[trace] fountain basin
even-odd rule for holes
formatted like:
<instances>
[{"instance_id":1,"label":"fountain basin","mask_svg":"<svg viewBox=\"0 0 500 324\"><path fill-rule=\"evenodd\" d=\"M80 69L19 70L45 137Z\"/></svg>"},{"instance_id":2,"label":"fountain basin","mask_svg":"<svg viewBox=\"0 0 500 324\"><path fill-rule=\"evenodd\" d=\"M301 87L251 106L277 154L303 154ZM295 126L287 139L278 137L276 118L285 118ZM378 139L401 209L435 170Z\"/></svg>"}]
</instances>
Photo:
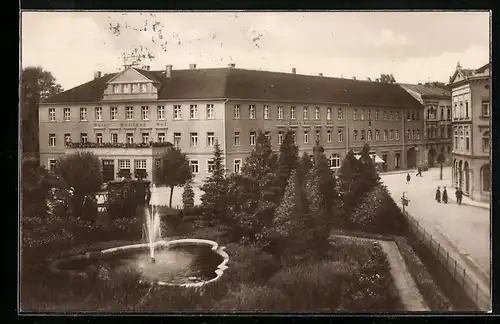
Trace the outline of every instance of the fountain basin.
<instances>
[{"instance_id":1,"label":"fountain basin","mask_svg":"<svg viewBox=\"0 0 500 324\"><path fill-rule=\"evenodd\" d=\"M202 239L180 239L171 241L159 241L154 243L155 257L155 263L151 262L150 251L150 244L146 243L115 247L96 252L92 252L63 259L57 260L50 265L50 269L57 274L67 274L73 277L87 278L91 267L103 267L111 272L111 274L124 270L133 270L141 274L142 280L162 286L200 287L218 280L227 268L229 256L216 242Z\"/></svg>"}]
</instances>

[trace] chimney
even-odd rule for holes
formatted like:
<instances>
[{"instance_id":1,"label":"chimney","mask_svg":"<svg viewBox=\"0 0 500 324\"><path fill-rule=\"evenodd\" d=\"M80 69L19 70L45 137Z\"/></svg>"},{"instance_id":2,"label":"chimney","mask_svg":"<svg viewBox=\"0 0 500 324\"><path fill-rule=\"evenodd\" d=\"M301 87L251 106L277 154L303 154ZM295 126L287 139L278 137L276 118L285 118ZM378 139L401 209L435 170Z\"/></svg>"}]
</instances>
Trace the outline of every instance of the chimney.
<instances>
[{"instance_id":1,"label":"chimney","mask_svg":"<svg viewBox=\"0 0 500 324\"><path fill-rule=\"evenodd\" d=\"M231 68L235 68L235 64L233 63L231 63L227 65L229 66L227 67Z\"/></svg>"},{"instance_id":2,"label":"chimney","mask_svg":"<svg viewBox=\"0 0 500 324\"><path fill-rule=\"evenodd\" d=\"M354 80L356 80L356 77L354 76L351 78Z\"/></svg>"},{"instance_id":3,"label":"chimney","mask_svg":"<svg viewBox=\"0 0 500 324\"><path fill-rule=\"evenodd\" d=\"M296 68L292 68L292 74L296 74Z\"/></svg>"},{"instance_id":4,"label":"chimney","mask_svg":"<svg viewBox=\"0 0 500 324\"><path fill-rule=\"evenodd\" d=\"M323 75L323 73L319 73L319 76L322 77Z\"/></svg>"},{"instance_id":5,"label":"chimney","mask_svg":"<svg viewBox=\"0 0 500 324\"><path fill-rule=\"evenodd\" d=\"M150 66L148 65L146 65L141 68L144 70L149 71L150 70Z\"/></svg>"},{"instance_id":6,"label":"chimney","mask_svg":"<svg viewBox=\"0 0 500 324\"><path fill-rule=\"evenodd\" d=\"M170 65L166 65L165 74L166 78L170 78L171 77L172 67L174 66Z\"/></svg>"},{"instance_id":7,"label":"chimney","mask_svg":"<svg viewBox=\"0 0 500 324\"><path fill-rule=\"evenodd\" d=\"M189 69L196 69L196 64L189 64Z\"/></svg>"},{"instance_id":8,"label":"chimney","mask_svg":"<svg viewBox=\"0 0 500 324\"><path fill-rule=\"evenodd\" d=\"M95 72L94 73L94 79L96 79L100 78L102 74L101 71L97 71Z\"/></svg>"}]
</instances>

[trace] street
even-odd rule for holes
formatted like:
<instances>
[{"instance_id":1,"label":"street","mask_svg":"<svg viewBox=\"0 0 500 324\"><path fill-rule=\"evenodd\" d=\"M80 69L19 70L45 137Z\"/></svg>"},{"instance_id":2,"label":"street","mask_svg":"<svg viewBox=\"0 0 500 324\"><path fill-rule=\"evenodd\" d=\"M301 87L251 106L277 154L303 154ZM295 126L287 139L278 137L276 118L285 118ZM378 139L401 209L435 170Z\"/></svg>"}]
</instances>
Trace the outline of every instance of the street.
<instances>
[{"instance_id":1,"label":"street","mask_svg":"<svg viewBox=\"0 0 500 324\"><path fill-rule=\"evenodd\" d=\"M454 252L463 260L467 260L465 264L468 270L475 271L470 267L471 262L481 270L476 272L485 284L489 285L490 271L490 210L473 206L459 205L449 199L448 204L440 203L434 200L437 187L440 186L441 192L446 185L448 192L448 196L454 195L454 190L451 186L451 168L447 167L443 169L443 180L439 180L439 168L432 168L423 173L423 177L417 177L415 171L410 171L411 179L410 183L406 184L407 173L384 175L380 176L396 202L401 207L401 198L404 191L410 201L406 209L410 215L414 217L442 246L451 248L450 255Z\"/></svg>"}]
</instances>

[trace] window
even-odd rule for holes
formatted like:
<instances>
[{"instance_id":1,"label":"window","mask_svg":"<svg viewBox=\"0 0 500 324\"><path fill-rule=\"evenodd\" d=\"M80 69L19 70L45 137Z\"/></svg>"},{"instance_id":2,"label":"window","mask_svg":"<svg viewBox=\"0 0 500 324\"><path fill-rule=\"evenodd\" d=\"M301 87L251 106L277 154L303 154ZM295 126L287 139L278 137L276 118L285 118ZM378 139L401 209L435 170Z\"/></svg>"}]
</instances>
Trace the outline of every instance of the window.
<instances>
[{"instance_id":1,"label":"window","mask_svg":"<svg viewBox=\"0 0 500 324\"><path fill-rule=\"evenodd\" d=\"M372 140L372 132L373 131L369 130L367 132L367 140L370 141Z\"/></svg>"},{"instance_id":2,"label":"window","mask_svg":"<svg viewBox=\"0 0 500 324\"><path fill-rule=\"evenodd\" d=\"M166 134L162 132L161 132L157 134L159 144L160 143L164 143L166 140Z\"/></svg>"},{"instance_id":3,"label":"window","mask_svg":"<svg viewBox=\"0 0 500 324\"><path fill-rule=\"evenodd\" d=\"M482 137L482 146L483 152L489 152L490 150L490 132L488 131L484 133Z\"/></svg>"},{"instance_id":4,"label":"window","mask_svg":"<svg viewBox=\"0 0 500 324\"><path fill-rule=\"evenodd\" d=\"M407 121L410 121L411 119L411 115L410 111L407 111Z\"/></svg>"},{"instance_id":5,"label":"window","mask_svg":"<svg viewBox=\"0 0 500 324\"><path fill-rule=\"evenodd\" d=\"M341 143L343 142L343 130L338 130L338 142Z\"/></svg>"},{"instance_id":6,"label":"window","mask_svg":"<svg viewBox=\"0 0 500 324\"><path fill-rule=\"evenodd\" d=\"M174 133L174 146L178 148L179 146L180 148L181 140L181 133Z\"/></svg>"},{"instance_id":7,"label":"window","mask_svg":"<svg viewBox=\"0 0 500 324\"><path fill-rule=\"evenodd\" d=\"M214 168L214 166L215 164L213 159L209 160L207 160L207 173L212 173Z\"/></svg>"},{"instance_id":8,"label":"window","mask_svg":"<svg viewBox=\"0 0 500 324\"><path fill-rule=\"evenodd\" d=\"M354 109L353 112L353 120L357 120L357 109Z\"/></svg>"},{"instance_id":9,"label":"window","mask_svg":"<svg viewBox=\"0 0 500 324\"><path fill-rule=\"evenodd\" d=\"M206 119L213 119L215 118L214 105L212 104L207 104L206 107Z\"/></svg>"},{"instance_id":10,"label":"window","mask_svg":"<svg viewBox=\"0 0 500 324\"><path fill-rule=\"evenodd\" d=\"M55 147L56 145L56 134L52 133L50 134L49 135L49 146L51 147Z\"/></svg>"},{"instance_id":11,"label":"window","mask_svg":"<svg viewBox=\"0 0 500 324\"><path fill-rule=\"evenodd\" d=\"M127 106L126 109L126 120L133 120L133 107L131 106Z\"/></svg>"},{"instance_id":12,"label":"window","mask_svg":"<svg viewBox=\"0 0 500 324\"><path fill-rule=\"evenodd\" d=\"M385 111L383 111L383 119L384 121L387 120L387 112Z\"/></svg>"},{"instance_id":13,"label":"window","mask_svg":"<svg viewBox=\"0 0 500 324\"><path fill-rule=\"evenodd\" d=\"M49 170L50 172L54 172L56 166L57 160L52 158L49 158L48 161Z\"/></svg>"},{"instance_id":14,"label":"window","mask_svg":"<svg viewBox=\"0 0 500 324\"><path fill-rule=\"evenodd\" d=\"M102 121L102 107L95 107L95 120L98 121Z\"/></svg>"},{"instance_id":15,"label":"window","mask_svg":"<svg viewBox=\"0 0 500 324\"><path fill-rule=\"evenodd\" d=\"M80 121L87 121L87 109L85 107L81 107L80 110Z\"/></svg>"},{"instance_id":16,"label":"window","mask_svg":"<svg viewBox=\"0 0 500 324\"><path fill-rule=\"evenodd\" d=\"M444 126L440 126L440 138L445 138L445 130Z\"/></svg>"},{"instance_id":17,"label":"window","mask_svg":"<svg viewBox=\"0 0 500 324\"><path fill-rule=\"evenodd\" d=\"M454 146L455 150L458 150L458 139L459 141L458 135L458 131L455 130L454 135L454 140L455 144Z\"/></svg>"},{"instance_id":18,"label":"window","mask_svg":"<svg viewBox=\"0 0 500 324\"><path fill-rule=\"evenodd\" d=\"M198 160L190 160L190 165L192 174L198 174L199 172L199 164Z\"/></svg>"},{"instance_id":19,"label":"window","mask_svg":"<svg viewBox=\"0 0 500 324\"><path fill-rule=\"evenodd\" d=\"M335 153L330 156L329 161L330 167L336 169L340 168L340 157L339 155Z\"/></svg>"},{"instance_id":20,"label":"window","mask_svg":"<svg viewBox=\"0 0 500 324\"><path fill-rule=\"evenodd\" d=\"M451 120L451 109L449 108L447 108L447 113L446 118L447 120Z\"/></svg>"},{"instance_id":21,"label":"window","mask_svg":"<svg viewBox=\"0 0 500 324\"><path fill-rule=\"evenodd\" d=\"M149 107L147 106L142 106L141 109L141 119L144 120L149 120Z\"/></svg>"},{"instance_id":22,"label":"window","mask_svg":"<svg viewBox=\"0 0 500 324\"><path fill-rule=\"evenodd\" d=\"M118 134L116 133L111 133L110 135L111 139L111 143L116 144L118 143Z\"/></svg>"},{"instance_id":23,"label":"window","mask_svg":"<svg viewBox=\"0 0 500 324\"><path fill-rule=\"evenodd\" d=\"M400 137L399 130L395 130L395 140L400 140Z\"/></svg>"},{"instance_id":24,"label":"window","mask_svg":"<svg viewBox=\"0 0 500 324\"><path fill-rule=\"evenodd\" d=\"M255 119L256 117L256 109L255 105L249 105L249 119Z\"/></svg>"},{"instance_id":25,"label":"window","mask_svg":"<svg viewBox=\"0 0 500 324\"><path fill-rule=\"evenodd\" d=\"M110 107L110 120L114 121L118 120L118 108L116 107Z\"/></svg>"},{"instance_id":26,"label":"window","mask_svg":"<svg viewBox=\"0 0 500 324\"><path fill-rule=\"evenodd\" d=\"M129 93L130 91L130 85L128 84L124 84L122 85L123 89L123 93Z\"/></svg>"},{"instance_id":27,"label":"window","mask_svg":"<svg viewBox=\"0 0 500 324\"><path fill-rule=\"evenodd\" d=\"M233 165L234 163L234 173L240 173L241 169L241 159L235 159Z\"/></svg>"},{"instance_id":28,"label":"window","mask_svg":"<svg viewBox=\"0 0 500 324\"><path fill-rule=\"evenodd\" d=\"M440 120L444 120L444 110L442 107L440 110Z\"/></svg>"},{"instance_id":29,"label":"window","mask_svg":"<svg viewBox=\"0 0 500 324\"><path fill-rule=\"evenodd\" d=\"M387 141L388 139L388 130L384 130L384 141Z\"/></svg>"},{"instance_id":30,"label":"window","mask_svg":"<svg viewBox=\"0 0 500 324\"><path fill-rule=\"evenodd\" d=\"M315 137L316 143L320 142L321 140L321 130L316 130Z\"/></svg>"},{"instance_id":31,"label":"window","mask_svg":"<svg viewBox=\"0 0 500 324\"><path fill-rule=\"evenodd\" d=\"M144 132L143 134L142 132L142 143L148 143L149 141L149 134L148 132Z\"/></svg>"},{"instance_id":32,"label":"window","mask_svg":"<svg viewBox=\"0 0 500 324\"><path fill-rule=\"evenodd\" d=\"M316 107L315 110L315 119L318 120L320 119L320 107Z\"/></svg>"},{"instance_id":33,"label":"window","mask_svg":"<svg viewBox=\"0 0 500 324\"><path fill-rule=\"evenodd\" d=\"M267 141L270 141L271 139L269 130L268 132L267 130L264 134Z\"/></svg>"},{"instance_id":34,"label":"window","mask_svg":"<svg viewBox=\"0 0 500 324\"><path fill-rule=\"evenodd\" d=\"M214 132L207 132L207 146L210 146L211 147L215 145L215 137Z\"/></svg>"},{"instance_id":35,"label":"window","mask_svg":"<svg viewBox=\"0 0 500 324\"><path fill-rule=\"evenodd\" d=\"M343 108L338 108L337 111L337 119L339 120L343 120L344 116L343 115Z\"/></svg>"},{"instance_id":36,"label":"window","mask_svg":"<svg viewBox=\"0 0 500 324\"><path fill-rule=\"evenodd\" d=\"M263 114L264 112L264 119L270 119L270 114L269 105L264 105Z\"/></svg>"},{"instance_id":37,"label":"window","mask_svg":"<svg viewBox=\"0 0 500 324\"><path fill-rule=\"evenodd\" d=\"M482 116L485 117L489 117L490 115L490 105L489 101L483 101L482 104Z\"/></svg>"},{"instance_id":38,"label":"window","mask_svg":"<svg viewBox=\"0 0 500 324\"><path fill-rule=\"evenodd\" d=\"M308 111L309 113L308 107L303 107L303 120L307 120L309 119L309 115Z\"/></svg>"},{"instance_id":39,"label":"window","mask_svg":"<svg viewBox=\"0 0 500 324\"><path fill-rule=\"evenodd\" d=\"M466 101L465 104L465 118L469 119L467 118L469 118L469 112L468 101Z\"/></svg>"},{"instance_id":40,"label":"window","mask_svg":"<svg viewBox=\"0 0 500 324\"><path fill-rule=\"evenodd\" d=\"M368 109L367 112L367 118L370 122L372 120L371 111L371 109Z\"/></svg>"},{"instance_id":41,"label":"window","mask_svg":"<svg viewBox=\"0 0 500 324\"><path fill-rule=\"evenodd\" d=\"M361 141L365 141L366 139L366 132L365 130L361 130Z\"/></svg>"},{"instance_id":42,"label":"window","mask_svg":"<svg viewBox=\"0 0 500 324\"><path fill-rule=\"evenodd\" d=\"M420 139L420 131L418 130L416 130L416 139ZM398 133L398 139L399 137L399 131Z\"/></svg>"},{"instance_id":43,"label":"window","mask_svg":"<svg viewBox=\"0 0 500 324\"><path fill-rule=\"evenodd\" d=\"M197 119L198 117L198 112L197 105L190 105L190 119Z\"/></svg>"},{"instance_id":44,"label":"window","mask_svg":"<svg viewBox=\"0 0 500 324\"><path fill-rule=\"evenodd\" d=\"M160 120L164 120L165 118L165 107L163 106L157 106L157 119Z\"/></svg>"},{"instance_id":45,"label":"window","mask_svg":"<svg viewBox=\"0 0 500 324\"><path fill-rule=\"evenodd\" d=\"M376 129L378 130L375 130L375 141L380 141L380 130Z\"/></svg>"},{"instance_id":46,"label":"window","mask_svg":"<svg viewBox=\"0 0 500 324\"><path fill-rule=\"evenodd\" d=\"M278 120L282 120L283 118L283 108L282 106L278 106L277 109L277 118Z\"/></svg>"},{"instance_id":47,"label":"window","mask_svg":"<svg viewBox=\"0 0 500 324\"><path fill-rule=\"evenodd\" d=\"M292 131L292 134L293 144L296 144L296 132L294 131Z\"/></svg>"},{"instance_id":48,"label":"window","mask_svg":"<svg viewBox=\"0 0 500 324\"><path fill-rule=\"evenodd\" d=\"M63 112L64 121L70 121L71 119L71 109L69 108L65 108L64 107Z\"/></svg>"},{"instance_id":49,"label":"window","mask_svg":"<svg viewBox=\"0 0 500 324\"><path fill-rule=\"evenodd\" d=\"M190 146L195 147L198 145L198 138L197 133L190 133Z\"/></svg>"},{"instance_id":50,"label":"window","mask_svg":"<svg viewBox=\"0 0 500 324\"><path fill-rule=\"evenodd\" d=\"M466 151L469 151L470 149L470 133L467 129L465 132L465 141Z\"/></svg>"},{"instance_id":51,"label":"window","mask_svg":"<svg viewBox=\"0 0 500 324\"><path fill-rule=\"evenodd\" d=\"M392 111L389 111L388 116L388 120L392 121Z\"/></svg>"},{"instance_id":52,"label":"window","mask_svg":"<svg viewBox=\"0 0 500 324\"><path fill-rule=\"evenodd\" d=\"M278 143L280 146L283 142L283 131L279 131L278 134Z\"/></svg>"},{"instance_id":53,"label":"window","mask_svg":"<svg viewBox=\"0 0 500 324\"><path fill-rule=\"evenodd\" d=\"M179 105L174 105L173 108L173 119L176 120L181 120L182 118L181 106Z\"/></svg>"},{"instance_id":54,"label":"window","mask_svg":"<svg viewBox=\"0 0 500 324\"><path fill-rule=\"evenodd\" d=\"M71 135L70 133L65 133L64 136L64 142L66 146L67 144L72 142Z\"/></svg>"},{"instance_id":55,"label":"window","mask_svg":"<svg viewBox=\"0 0 500 324\"><path fill-rule=\"evenodd\" d=\"M87 133L81 133L80 136L80 142L82 143L86 143L88 142L88 138Z\"/></svg>"},{"instance_id":56,"label":"window","mask_svg":"<svg viewBox=\"0 0 500 324\"><path fill-rule=\"evenodd\" d=\"M415 113L412 109L411 114L411 119L412 121L415 120Z\"/></svg>"},{"instance_id":57,"label":"window","mask_svg":"<svg viewBox=\"0 0 500 324\"><path fill-rule=\"evenodd\" d=\"M353 141L356 142L357 140L358 132L359 131L355 130L353 132Z\"/></svg>"},{"instance_id":58,"label":"window","mask_svg":"<svg viewBox=\"0 0 500 324\"><path fill-rule=\"evenodd\" d=\"M146 92L147 90L147 84L145 83L141 83L140 86L140 92Z\"/></svg>"},{"instance_id":59,"label":"window","mask_svg":"<svg viewBox=\"0 0 500 324\"><path fill-rule=\"evenodd\" d=\"M360 120L364 120L365 118L364 109L361 109L360 112Z\"/></svg>"},{"instance_id":60,"label":"window","mask_svg":"<svg viewBox=\"0 0 500 324\"><path fill-rule=\"evenodd\" d=\"M483 191L490 192L491 190L491 175L490 164L485 164L487 165L483 165L480 170L481 175L482 189Z\"/></svg>"},{"instance_id":61,"label":"window","mask_svg":"<svg viewBox=\"0 0 500 324\"><path fill-rule=\"evenodd\" d=\"M291 108L290 106L290 119L294 120L295 118L296 120L296 107L292 106Z\"/></svg>"},{"instance_id":62,"label":"window","mask_svg":"<svg viewBox=\"0 0 500 324\"><path fill-rule=\"evenodd\" d=\"M332 142L332 132L331 130L327 130L327 142L330 143Z\"/></svg>"},{"instance_id":63,"label":"window","mask_svg":"<svg viewBox=\"0 0 500 324\"><path fill-rule=\"evenodd\" d=\"M131 164L130 160L119 160L119 170L122 171L127 172L127 173L131 171Z\"/></svg>"},{"instance_id":64,"label":"window","mask_svg":"<svg viewBox=\"0 0 500 324\"><path fill-rule=\"evenodd\" d=\"M56 117L55 108L49 108L48 112L49 114L49 121L56 121Z\"/></svg>"},{"instance_id":65,"label":"window","mask_svg":"<svg viewBox=\"0 0 500 324\"><path fill-rule=\"evenodd\" d=\"M235 146L239 146L241 145L240 142L240 132L235 132L234 135L234 144Z\"/></svg>"},{"instance_id":66,"label":"window","mask_svg":"<svg viewBox=\"0 0 500 324\"><path fill-rule=\"evenodd\" d=\"M327 113L326 118L327 120L331 120L332 118L332 108L328 107L327 109Z\"/></svg>"},{"instance_id":67,"label":"window","mask_svg":"<svg viewBox=\"0 0 500 324\"><path fill-rule=\"evenodd\" d=\"M146 170L147 166L147 163L145 159L141 159L139 160L135 160L135 170Z\"/></svg>"},{"instance_id":68,"label":"window","mask_svg":"<svg viewBox=\"0 0 500 324\"><path fill-rule=\"evenodd\" d=\"M398 121L399 121L400 118L399 113L397 110L395 113L395 120Z\"/></svg>"},{"instance_id":69,"label":"window","mask_svg":"<svg viewBox=\"0 0 500 324\"><path fill-rule=\"evenodd\" d=\"M453 116L455 120L456 119L458 118L458 104L456 101L454 107L455 108L453 112Z\"/></svg>"},{"instance_id":70,"label":"window","mask_svg":"<svg viewBox=\"0 0 500 324\"><path fill-rule=\"evenodd\" d=\"M114 84L113 87L113 93L120 93L121 91L121 85L117 84Z\"/></svg>"},{"instance_id":71,"label":"window","mask_svg":"<svg viewBox=\"0 0 500 324\"><path fill-rule=\"evenodd\" d=\"M406 131L406 139L410 139L410 131L408 128Z\"/></svg>"},{"instance_id":72,"label":"window","mask_svg":"<svg viewBox=\"0 0 500 324\"><path fill-rule=\"evenodd\" d=\"M304 144L308 144L309 137L309 133L308 131L304 131L303 136L303 140Z\"/></svg>"},{"instance_id":73,"label":"window","mask_svg":"<svg viewBox=\"0 0 500 324\"><path fill-rule=\"evenodd\" d=\"M251 146L255 145L256 136L256 132L250 132L250 138L249 136L250 145L253 145Z\"/></svg>"},{"instance_id":74,"label":"window","mask_svg":"<svg viewBox=\"0 0 500 324\"><path fill-rule=\"evenodd\" d=\"M103 140L102 133L96 133L96 143L101 144L103 143Z\"/></svg>"},{"instance_id":75,"label":"window","mask_svg":"<svg viewBox=\"0 0 500 324\"><path fill-rule=\"evenodd\" d=\"M412 139L416 139L416 131L414 130L413 129L411 135L412 133L411 138Z\"/></svg>"},{"instance_id":76,"label":"window","mask_svg":"<svg viewBox=\"0 0 500 324\"><path fill-rule=\"evenodd\" d=\"M380 118L380 112L377 108L375 115L375 120L379 120Z\"/></svg>"},{"instance_id":77,"label":"window","mask_svg":"<svg viewBox=\"0 0 500 324\"><path fill-rule=\"evenodd\" d=\"M235 104L233 108L233 111L234 119L240 119L240 106L239 104Z\"/></svg>"},{"instance_id":78,"label":"window","mask_svg":"<svg viewBox=\"0 0 500 324\"><path fill-rule=\"evenodd\" d=\"M126 139L128 144L133 144L134 142L134 138L133 133L126 133Z\"/></svg>"}]
</instances>

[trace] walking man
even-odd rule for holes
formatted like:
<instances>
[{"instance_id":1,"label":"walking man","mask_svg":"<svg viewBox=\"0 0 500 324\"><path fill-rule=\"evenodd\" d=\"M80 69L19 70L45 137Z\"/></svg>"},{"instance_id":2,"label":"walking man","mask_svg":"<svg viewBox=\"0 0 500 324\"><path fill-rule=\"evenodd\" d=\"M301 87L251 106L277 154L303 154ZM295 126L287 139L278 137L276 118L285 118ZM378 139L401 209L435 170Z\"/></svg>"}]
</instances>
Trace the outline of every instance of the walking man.
<instances>
[{"instance_id":1,"label":"walking man","mask_svg":"<svg viewBox=\"0 0 500 324\"><path fill-rule=\"evenodd\" d=\"M418 171L416 175L417 176L423 177L422 176L422 168L419 166L417 170Z\"/></svg>"},{"instance_id":2,"label":"walking man","mask_svg":"<svg viewBox=\"0 0 500 324\"><path fill-rule=\"evenodd\" d=\"M441 202L441 195L440 188L438 185L435 196L435 200L439 203Z\"/></svg>"},{"instance_id":3,"label":"walking man","mask_svg":"<svg viewBox=\"0 0 500 324\"><path fill-rule=\"evenodd\" d=\"M409 172L406 177L406 184L409 184L411 179Z\"/></svg>"},{"instance_id":4,"label":"walking man","mask_svg":"<svg viewBox=\"0 0 500 324\"><path fill-rule=\"evenodd\" d=\"M443 203L447 204L448 200L448 196L446 186L444 186L442 196Z\"/></svg>"},{"instance_id":5,"label":"walking man","mask_svg":"<svg viewBox=\"0 0 500 324\"><path fill-rule=\"evenodd\" d=\"M461 188L457 188L456 192L455 193L457 201L457 204L461 205L462 201L463 192L462 192Z\"/></svg>"}]
</instances>

